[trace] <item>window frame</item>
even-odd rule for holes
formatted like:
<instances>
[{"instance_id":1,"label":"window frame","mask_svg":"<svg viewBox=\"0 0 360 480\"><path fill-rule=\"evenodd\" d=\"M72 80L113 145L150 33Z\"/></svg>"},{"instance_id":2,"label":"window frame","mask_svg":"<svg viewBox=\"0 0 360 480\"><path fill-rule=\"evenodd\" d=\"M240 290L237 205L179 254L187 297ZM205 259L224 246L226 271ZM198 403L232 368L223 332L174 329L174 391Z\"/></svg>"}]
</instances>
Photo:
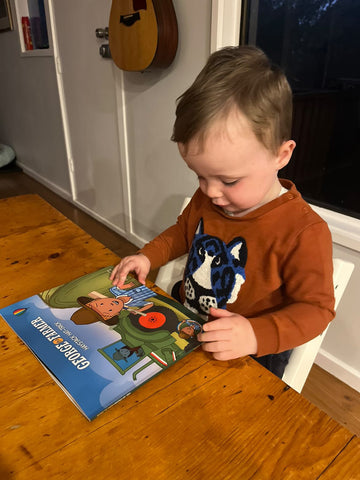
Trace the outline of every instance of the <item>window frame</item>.
<instances>
[{"instance_id":1,"label":"window frame","mask_svg":"<svg viewBox=\"0 0 360 480\"><path fill-rule=\"evenodd\" d=\"M245 19L242 14L242 7L246 0L242 1L234 0L212 0L211 25L211 52L223 47L231 45L238 45L240 38L240 26ZM356 218L328 209L314 205L309 202L311 206L327 223L332 235L333 242L356 251L360 253L360 220Z\"/></svg>"}]
</instances>

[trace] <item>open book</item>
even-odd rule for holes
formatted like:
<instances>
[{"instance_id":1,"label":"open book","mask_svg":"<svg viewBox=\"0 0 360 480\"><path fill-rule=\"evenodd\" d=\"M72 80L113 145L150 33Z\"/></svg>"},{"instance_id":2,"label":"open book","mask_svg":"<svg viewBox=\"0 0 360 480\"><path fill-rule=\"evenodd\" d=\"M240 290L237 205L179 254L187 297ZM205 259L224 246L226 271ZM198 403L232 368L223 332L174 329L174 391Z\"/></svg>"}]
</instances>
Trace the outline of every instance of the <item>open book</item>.
<instances>
[{"instance_id":1,"label":"open book","mask_svg":"<svg viewBox=\"0 0 360 480\"><path fill-rule=\"evenodd\" d=\"M60 286L50 289L0 310L1 316L31 350L88 419L90 420L191 351L199 345L195 335L201 331L203 320L174 300L156 293L128 275L126 287L120 290L112 285L109 279L112 267L107 267Z\"/></svg>"}]
</instances>

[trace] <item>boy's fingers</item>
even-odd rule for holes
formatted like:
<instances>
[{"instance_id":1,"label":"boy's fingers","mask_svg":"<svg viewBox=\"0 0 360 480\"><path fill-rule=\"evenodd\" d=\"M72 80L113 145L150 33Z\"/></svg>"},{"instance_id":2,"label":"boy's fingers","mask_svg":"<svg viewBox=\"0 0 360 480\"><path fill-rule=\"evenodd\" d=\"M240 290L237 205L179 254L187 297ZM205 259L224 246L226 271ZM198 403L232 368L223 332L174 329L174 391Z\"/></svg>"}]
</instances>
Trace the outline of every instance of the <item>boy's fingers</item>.
<instances>
[{"instance_id":1,"label":"boy's fingers","mask_svg":"<svg viewBox=\"0 0 360 480\"><path fill-rule=\"evenodd\" d=\"M146 279L146 275L142 274L139 274L138 277L139 282L143 284L145 284Z\"/></svg>"},{"instance_id":2,"label":"boy's fingers","mask_svg":"<svg viewBox=\"0 0 360 480\"><path fill-rule=\"evenodd\" d=\"M226 317L213 320L203 324L203 331L206 332L221 330L227 330L232 328L233 324L231 320L230 320L228 316L226 316Z\"/></svg>"},{"instance_id":3,"label":"boy's fingers","mask_svg":"<svg viewBox=\"0 0 360 480\"><path fill-rule=\"evenodd\" d=\"M211 343L206 343L202 344L202 348L203 350L208 352L215 353L229 351L229 346L227 342L209 342Z\"/></svg>"},{"instance_id":4,"label":"boy's fingers","mask_svg":"<svg viewBox=\"0 0 360 480\"><path fill-rule=\"evenodd\" d=\"M126 273L121 273L116 272L112 277L111 279L114 285L118 286L119 287L123 286L124 282L126 281L127 275Z\"/></svg>"},{"instance_id":5,"label":"boy's fingers","mask_svg":"<svg viewBox=\"0 0 360 480\"><path fill-rule=\"evenodd\" d=\"M117 271L118 266L115 266L112 271L110 275L110 280L113 280Z\"/></svg>"},{"instance_id":6,"label":"boy's fingers","mask_svg":"<svg viewBox=\"0 0 360 480\"><path fill-rule=\"evenodd\" d=\"M125 277L121 276L121 278L120 276L117 282L117 285L116 286L120 287L124 287L124 283L126 279L126 275Z\"/></svg>"},{"instance_id":7,"label":"boy's fingers","mask_svg":"<svg viewBox=\"0 0 360 480\"><path fill-rule=\"evenodd\" d=\"M150 263L146 256L140 255L135 255L127 257L121 260L119 264L115 266L110 276L110 278L113 284L119 287L125 287L125 283L129 272L135 272L137 276L140 283L145 284L146 277L150 269Z\"/></svg>"},{"instance_id":8,"label":"boy's fingers","mask_svg":"<svg viewBox=\"0 0 360 480\"><path fill-rule=\"evenodd\" d=\"M201 342L211 342L228 341L229 339L229 334L228 330L216 330L214 331L210 331L199 333L197 336L197 340Z\"/></svg>"},{"instance_id":9,"label":"boy's fingers","mask_svg":"<svg viewBox=\"0 0 360 480\"><path fill-rule=\"evenodd\" d=\"M218 317L228 317L232 315L233 315L233 313L223 309L219 309L217 308L211 307L209 313L211 314L209 315L217 318Z\"/></svg>"}]
</instances>

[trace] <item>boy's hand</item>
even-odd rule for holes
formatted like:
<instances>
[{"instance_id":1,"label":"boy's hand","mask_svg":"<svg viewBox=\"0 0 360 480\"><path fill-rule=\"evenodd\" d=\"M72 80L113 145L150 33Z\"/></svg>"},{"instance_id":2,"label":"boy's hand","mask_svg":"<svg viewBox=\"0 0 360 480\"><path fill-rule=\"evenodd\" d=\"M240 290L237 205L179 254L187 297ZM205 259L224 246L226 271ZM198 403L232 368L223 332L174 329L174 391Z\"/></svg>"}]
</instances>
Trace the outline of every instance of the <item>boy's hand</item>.
<instances>
[{"instance_id":1,"label":"boy's hand","mask_svg":"<svg viewBox=\"0 0 360 480\"><path fill-rule=\"evenodd\" d=\"M213 353L213 357L217 360L221 360L225 361L257 353L257 340L250 322L244 317L238 314L221 309L210 308L210 317L216 318L208 322L203 325L203 333L198 334L197 339L203 343L202 347L205 351Z\"/></svg>"},{"instance_id":2,"label":"boy's hand","mask_svg":"<svg viewBox=\"0 0 360 480\"><path fill-rule=\"evenodd\" d=\"M126 277L129 272L135 272L137 276L140 283L144 284L147 276L150 270L151 266L149 259L143 254L137 254L135 255L127 256L122 259L119 264L115 266L110 276L110 279L114 285L120 288L125 287L124 282L126 281Z\"/></svg>"}]
</instances>

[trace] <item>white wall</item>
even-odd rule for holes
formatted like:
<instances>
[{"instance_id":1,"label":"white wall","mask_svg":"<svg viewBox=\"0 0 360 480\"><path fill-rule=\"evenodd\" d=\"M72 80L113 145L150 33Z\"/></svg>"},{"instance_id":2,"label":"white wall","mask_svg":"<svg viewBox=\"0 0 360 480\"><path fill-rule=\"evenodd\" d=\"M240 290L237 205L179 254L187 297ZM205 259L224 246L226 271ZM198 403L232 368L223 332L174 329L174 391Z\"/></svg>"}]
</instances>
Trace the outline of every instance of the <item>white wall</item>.
<instances>
[{"instance_id":1,"label":"white wall","mask_svg":"<svg viewBox=\"0 0 360 480\"><path fill-rule=\"evenodd\" d=\"M16 22L14 22L16 30L0 33L0 143L11 145L14 149L20 162L41 176L45 178L64 195L69 195L70 187L58 94L53 57L26 57L20 56L20 48ZM12 3L12 11L15 11Z\"/></svg>"}]
</instances>

